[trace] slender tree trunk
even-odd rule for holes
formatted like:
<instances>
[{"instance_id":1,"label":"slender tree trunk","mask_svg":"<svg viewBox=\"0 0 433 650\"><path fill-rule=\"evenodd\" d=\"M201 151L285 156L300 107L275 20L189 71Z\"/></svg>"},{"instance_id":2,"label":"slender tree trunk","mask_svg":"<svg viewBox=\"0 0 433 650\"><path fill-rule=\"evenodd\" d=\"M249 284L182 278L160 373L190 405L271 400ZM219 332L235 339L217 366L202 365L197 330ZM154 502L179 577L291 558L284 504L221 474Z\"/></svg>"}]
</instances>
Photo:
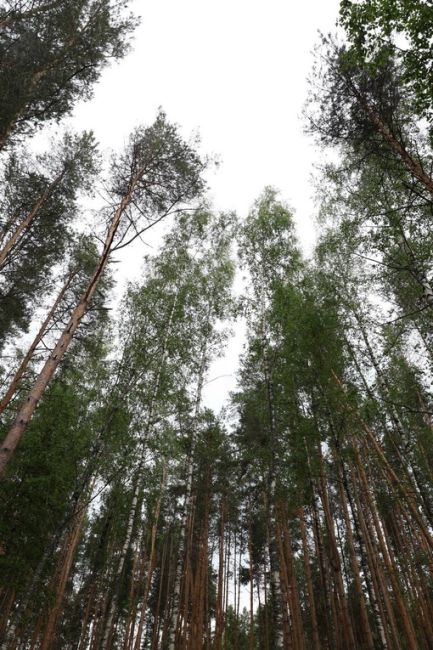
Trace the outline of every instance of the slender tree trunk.
<instances>
[{"instance_id":1,"label":"slender tree trunk","mask_svg":"<svg viewBox=\"0 0 433 650\"><path fill-rule=\"evenodd\" d=\"M282 528L282 540L284 544L284 548L288 575L288 583L290 598L290 605L292 613L292 618L294 634L294 645L300 650L304 650L304 632L299 593L295 570L291 536L288 523L289 516L286 503L284 508L281 512L283 517Z\"/></svg>"},{"instance_id":2,"label":"slender tree trunk","mask_svg":"<svg viewBox=\"0 0 433 650\"><path fill-rule=\"evenodd\" d=\"M312 506L313 524L313 533L315 545L316 555L318 561L320 581L322 598L320 604L321 604L322 616L325 621L327 644L330 650L336 646L335 639L336 641L337 625L333 617L333 611L331 605L332 598L330 592L325 563L325 555L323 545L322 534L320 528L320 522L316 499L316 488L312 484L313 492ZM331 620L330 617L330 609L331 611Z\"/></svg>"},{"instance_id":3,"label":"slender tree trunk","mask_svg":"<svg viewBox=\"0 0 433 650\"><path fill-rule=\"evenodd\" d=\"M192 609L191 616L192 620L191 627L191 635L190 644L191 650L203 650L206 633L206 624L205 613L207 598L207 575L208 553L209 519L209 500L210 476L208 475L206 483L206 493L204 509L203 523L199 541L199 552L198 557L194 593L194 597L192 601Z\"/></svg>"},{"instance_id":4,"label":"slender tree trunk","mask_svg":"<svg viewBox=\"0 0 433 650\"><path fill-rule=\"evenodd\" d=\"M219 547L218 578L215 619L215 627L214 646L215 650L221 650L221 645L223 625L224 591L224 587L225 549L224 545L225 539L225 498L222 497L220 505Z\"/></svg>"},{"instance_id":5,"label":"slender tree trunk","mask_svg":"<svg viewBox=\"0 0 433 650\"><path fill-rule=\"evenodd\" d=\"M358 411L354 411L364 431L367 435L367 439L372 449L376 452L378 457L391 484L398 493L404 498L413 517L419 527L420 531L426 542L430 550L433 551L433 539L416 505L412 496L402 482L397 476L394 470L387 459L382 448L372 430L366 422L362 418ZM334 378L345 394L345 391L342 383L335 373L333 373Z\"/></svg>"},{"instance_id":6,"label":"slender tree trunk","mask_svg":"<svg viewBox=\"0 0 433 650\"><path fill-rule=\"evenodd\" d=\"M185 557L186 547L186 536L189 519L192 515L193 505L193 495L192 491L196 434L196 429L201 401L204 380L204 376L207 360L207 341L205 340L202 347L200 366L198 374L198 379L196 396L191 433L191 448L187 464L187 474L186 489L184 505L184 515L181 527L180 534L178 554L172 598L172 612L170 620L169 631L168 650L175 650L176 646L176 632L179 626L180 606L182 571ZM210 316L210 307L208 313L208 319Z\"/></svg>"},{"instance_id":7,"label":"slender tree trunk","mask_svg":"<svg viewBox=\"0 0 433 650\"><path fill-rule=\"evenodd\" d=\"M344 79L349 89L354 96L374 127L381 135L392 151L401 160L408 171L419 180L429 193L433 195L433 180L430 175L426 173L420 162L413 157L406 149L405 147L396 137L389 126L384 122L379 114L365 99L348 75L344 75Z\"/></svg>"},{"instance_id":8,"label":"slender tree trunk","mask_svg":"<svg viewBox=\"0 0 433 650\"><path fill-rule=\"evenodd\" d=\"M62 171L47 188L36 201L30 211L22 221L20 222L3 247L0 251L0 269L5 265L13 249L17 244L23 234L38 215L40 210L58 185L62 180L66 173L65 168Z\"/></svg>"},{"instance_id":9,"label":"slender tree trunk","mask_svg":"<svg viewBox=\"0 0 433 650\"><path fill-rule=\"evenodd\" d=\"M402 469L406 475L410 491L413 491L417 498L413 497L415 508L416 506L416 501L423 504L425 514L431 527L433 523L433 518L432 507L429 500L420 486L420 479L418 471L411 461L410 454L406 453L406 458L403 457L402 448L407 449L411 441L411 435L407 433L399 415L395 407L390 401L390 391L389 384L380 367L370 343L368 335L365 329L363 318L359 313L353 312L362 335L370 359L374 368L379 384L379 389L380 395L385 405L386 412L388 412L399 440L396 443L392 435L389 436L398 458ZM388 427L384 421L384 428L388 433ZM369 394L372 395L371 391L368 389Z\"/></svg>"},{"instance_id":10,"label":"slender tree trunk","mask_svg":"<svg viewBox=\"0 0 433 650\"><path fill-rule=\"evenodd\" d=\"M169 543L169 537L167 534L164 540L161 558L161 570L158 585L158 595L155 616L154 624L152 632L151 650L156 650L160 636L161 624L161 608L163 588L167 564L167 554L170 559L172 548L172 538ZM168 575L167 582L169 585L170 581L170 575Z\"/></svg>"},{"instance_id":11,"label":"slender tree trunk","mask_svg":"<svg viewBox=\"0 0 433 650\"><path fill-rule=\"evenodd\" d=\"M370 509L381 553L391 581L393 592L401 618L409 650L418 650L418 646L415 633L412 622L402 595L400 586L393 559L385 542L382 529L376 507L370 494L370 490L367 477L361 460L358 452L356 452L357 464L357 469L361 482L364 496L369 495L370 505Z\"/></svg>"},{"instance_id":12,"label":"slender tree trunk","mask_svg":"<svg viewBox=\"0 0 433 650\"><path fill-rule=\"evenodd\" d=\"M249 650L254 650L255 643L254 624L254 573L253 558L252 535L251 508L251 501L249 507L249 515L248 538L249 567L250 592L249 596L250 616L249 643Z\"/></svg>"},{"instance_id":13,"label":"slender tree trunk","mask_svg":"<svg viewBox=\"0 0 433 650\"><path fill-rule=\"evenodd\" d=\"M54 644L58 620L61 613L63 603L63 599L67 583L75 557L77 547L82 533L82 529L87 511L87 509L83 503L84 499L77 502L77 506L71 528L67 535L60 555L58 571L54 577L55 585L55 598L53 606L49 610L45 627L40 647L40 650L48 650Z\"/></svg>"},{"instance_id":14,"label":"slender tree trunk","mask_svg":"<svg viewBox=\"0 0 433 650\"><path fill-rule=\"evenodd\" d=\"M352 573L358 604L357 611L359 611L360 619L360 625L362 633L363 643L362 647L368 648L370 650L374 650L374 643L370 627L364 596L360 574L360 568L358 564L347 503L343 485L343 479L340 471L338 483L341 506L346 529L346 540L349 552ZM336 466L342 463L341 459L336 459Z\"/></svg>"},{"instance_id":15,"label":"slender tree trunk","mask_svg":"<svg viewBox=\"0 0 433 650\"><path fill-rule=\"evenodd\" d=\"M131 505L129 512L124 541L121 551L119 560L114 578L114 591L112 595L104 628L104 632L102 640L102 649L107 650L110 646L111 637L116 609L119 590L126 560L128 551L130 547L135 522L138 511L138 507L140 498L141 486L139 479L143 466L143 459L135 475Z\"/></svg>"},{"instance_id":16,"label":"slender tree trunk","mask_svg":"<svg viewBox=\"0 0 433 650\"><path fill-rule=\"evenodd\" d=\"M330 507L323 468L323 460L319 444L320 474L320 496L322 503L329 538L330 562L334 577L337 591L343 625L342 629L345 646L348 650L355 650L355 642L348 607L341 571L341 565L335 535L334 523Z\"/></svg>"},{"instance_id":17,"label":"slender tree trunk","mask_svg":"<svg viewBox=\"0 0 433 650\"><path fill-rule=\"evenodd\" d=\"M386 637L386 642L389 647L397 650L401 650L400 637L397 624L394 613L394 608L390 596L392 588L385 574L384 568L384 564L380 559L378 538L375 534L375 529L371 522L372 501L370 492L365 495L361 485L355 479L355 469L351 469L351 476L352 482L356 487L354 493L354 497L361 530L365 543L367 556L373 582L374 589L377 599L377 603L380 610L380 617L383 633Z\"/></svg>"},{"instance_id":18,"label":"slender tree trunk","mask_svg":"<svg viewBox=\"0 0 433 650\"><path fill-rule=\"evenodd\" d=\"M296 630L296 621L294 617L294 610L290 590L288 570L286 561L282 530L281 513L279 508L276 508L276 533L275 537L277 545L278 557L278 566L281 594L281 608L283 636L283 647L298 650ZM289 616L290 611L292 618L292 626Z\"/></svg>"},{"instance_id":19,"label":"slender tree trunk","mask_svg":"<svg viewBox=\"0 0 433 650\"><path fill-rule=\"evenodd\" d=\"M320 641L314 593L310 564L304 512L303 507L299 511L300 534L302 542L304 571L305 575L308 600L308 609L311 619L313 650L321 650L321 645Z\"/></svg>"},{"instance_id":20,"label":"slender tree trunk","mask_svg":"<svg viewBox=\"0 0 433 650\"><path fill-rule=\"evenodd\" d=\"M134 646L134 650L140 650L145 616L152 577L156 562L156 536L158 527L161 505L166 483L167 473L167 465L164 463L159 496L156 504L154 516L154 521L152 526L149 557L148 564L148 569L146 575L146 579L142 602L141 606L140 615Z\"/></svg>"},{"instance_id":21,"label":"slender tree trunk","mask_svg":"<svg viewBox=\"0 0 433 650\"><path fill-rule=\"evenodd\" d=\"M284 635L284 604L281 589L281 585L278 562L277 522L276 505L276 489L277 483L275 466L277 442L277 435L274 400L274 388L267 341L266 336L266 325L263 317L262 324L262 364L266 389L269 425L269 430L271 457L268 480L269 490L269 537L268 548L270 563L272 598L273 596L273 611L275 642L275 650L283 650L285 642Z\"/></svg>"},{"instance_id":22,"label":"slender tree trunk","mask_svg":"<svg viewBox=\"0 0 433 650\"><path fill-rule=\"evenodd\" d=\"M372 556L370 542L367 527L361 525L359 519L363 513L359 511L360 507L358 503L358 513L355 507L353 494L349 484L349 478L344 462L341 463L343 489L344 489L347 499L353 523L355 534L359 549L359 564L362 568L364 575L370 602L376 625L383 648L387 650L390 644L388 634L385 616L381 598L381 591L379 586L382 580L378 576L378 568L376 558L371 562ZM388 618L391 618L392 613L388 612Z\"/></svg>"},{"instance_id":23,"label":"slender tree trunk","mask_svg":"<svg viewBox=\"0 0 433 650\"><path fill-rule=\"evenodd\" d=\"M13 377L5 394L0 402L0 414L6 409L12 398L20 386L21 380L39 344L43 338L54 315L58 307L70 286L73 278L76 274L72 273L68 277L47 315L33 341Z\"/></svg>"},{"instance_id":24,"label":"slender tree trunk","mask_svg":"<svg viewBox=\"0 0 433 650\"><path fill-rule=\"evenodd\" d=\"M127 190L112 218L111 223L108 229L103 249L94 272L85 291L73 311L70 319L59 339L54 349L41 370L26 400L19 411L13 424L2 444L0 451L0 477L4 474L7 465L23 435L29 422L33 416L38 403L51 380L70 344L75 333L87 311L96 289L109 260L112 249L114 238L117 232L122 216L131 202L133 191L140 177L140 172L131 179Z\"/></svg>"}]
</instances>

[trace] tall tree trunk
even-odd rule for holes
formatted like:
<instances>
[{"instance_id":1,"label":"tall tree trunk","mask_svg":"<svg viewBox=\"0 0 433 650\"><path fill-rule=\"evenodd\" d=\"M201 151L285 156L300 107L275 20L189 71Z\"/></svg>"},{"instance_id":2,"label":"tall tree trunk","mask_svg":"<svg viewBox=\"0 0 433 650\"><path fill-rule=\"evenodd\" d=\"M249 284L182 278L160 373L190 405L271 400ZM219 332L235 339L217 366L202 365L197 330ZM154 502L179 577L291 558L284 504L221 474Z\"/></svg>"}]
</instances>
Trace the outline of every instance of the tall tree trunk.
<instances>
[{"instance_id":1,"label":"tall tree trunk","mask_svg":"<svg viewBox=\"0 0 433 650\"><path fill-rule=\"evenodd\" d=\"M224 598L224 581L225 559L225 499L223 495L221 500L220 507L219 543L218 578L215 617L215 629L214 644L215 650L221 650L221 646L223 626Z\"/></svg>"},{"instance_id":2,"label":"tall tree trunk","mask_svg":"<svg viewBox=\"0 0 433 650\"><path fill-rule=\"evenodd\" d=\"M159 495L156 503L153 522L151 532L150 549L148 563L148 568L146 574L146 578L138 625L137 631L134 644L134 650L140 650L143 631L144 621L150 589L152 577L156 562L156 537L158 528L160 513L162 499L164 494L167 476L167 466L164 462Z\"/></svg>"},{"instance_id":3,"label":"tall tree trunk","mask_svg":"<svg viewBox=\"0 0 433 650\"><path fill-rule=\"evenodd\" d=\"M312 505L313 527L313 533L316 555L318 563L322 598L320 603L322 612L322 618L325 620L327 645L330 650L336 646L336 635L338 626L333 617L333 611L331 605L332 597L330 593L329 582L328 583L325 561L325 556L321 531L320 526L320 521L316 499L316 495L318 491L312 481L311 476L311 468L310 471L310 480L312 484L313 494Z\"/></svg>"},{"instance_id":4,"label":"tall tree trunk","mask_svg":"<svg viewBox=\"0 0 433 650\"><path fill-rule=\"evenodd\" d=\"M385 123L378 112L371 106L358 89L348 74L343 77L348 89L356 99L362 109L366 114L369 120L374 127L383 138L397 158L401 160L408 171L419 180L431 195L433 195L433 180L429 174L425 171L420 162L412 156L394 134L388 124Z\"/></svg>"},{"instance_id":5,"label":"tall tree trunk","mask_svg":"<svg viewBox=\"0 0 433 650\"><path fill-rule=\"evenodd\" d=\"M49 650L55 641L56 630L59 617L62 611L63 599L65 591L75 557L77 547L82 533L82 529L87 511L85 503L86 495L83 495L82 499L78 501L71 526L65 538L58 562L58 569L54 577L55 597L53 605L49 610L46 624L40 647L40 650Z\"/></svg>"},{"instance_id":6,"label":"tall tree trunk","mask_svg":"<svg viewBox=\"0 0 433 650\"><path fill-rule=\"evenodd\" d=\"M411 619L402 595L398 577L392 555L391 555L384 539L383 532L378 513L372 496L370 493L370 489L364 467L358 451L356 452L357 470L362 486L364 498L368 497L370 506L370 510L380 550L391 581L394 596L401 616L401 620L405 634L409 650L418 650L418 646L415 633Z\"/></svg>"},{"instance_id":7,"label":"tall tree trunk","mask_svg":"<svg viewBox=\"0 0 433 650\"><path fill-rule=\"evenodd\" d=\"M20 386L21 380L39 344L42 340L55 313L59 305L63 299L76 273L70 273L67 278L66 281L49 311L27 352L20 364L13 377L5 394L0 402L0 414L6 409L12 398Z\"/></svg>"},{"instance_id":8,"label":"tall tree trunk","mask_svg":"<svg viewBox=\"0 0 433 650\"><path fill-rule=\"evenodd\" d=\"M360 568L357 559L351 524L343 483L343 479L341 471L339 467L343 461L337 457L336 460L336 465L338 469L338 485L343 517L345 523L346 533L346 540L349 552L352 575L354 582L355 590L357 597L357 609L360 615L360 625L363 639L362 646L370 650L374 650L374 643L370 627L365 601L360 573Z\"/></svg>"},{"instance_id":9,"label":"tall tree trunk","mask_svg":"<svg viewBox=\"0 0 433 650\"><path fill-rule=\"evenodd\" d=\"M425 540L430 550L433 551L433 538L428 529L414 501L413 497L399 478L387 459L385 454L373 431L361 416L358 411L353 411L367 436L367 439L371 447L376 453L379 460L390 483L393 487L403 498L407 504L410 512L418 526L421 534ZM333 371L334 378L345 395L345 390L341 381ZM361 444L364 442L361 439Z\"/></svg>"},{"instance_id":10,"label":"tall tree trunk","mask_svg":"<svg viewBox=\"0 0 433 650\"><path fill-rule=\"evenodd\" d=\"M4 474L7 465L23 435L29 422L33 416L38 403L51 380L70 344L75 333L87 311L112 252L113 243L123 215L131 201L134 190L142 173L141 169L130 181L128 188L113 216L106 235L104 246L96 267L85 291L73 311L69 321L50 355L39 374L26 400L19 411L13 424L0 447L0 477Z\"/></svg>"},{"instance_id":11,"label":"tall tree trunk","mask_svg":"<svg viewBox=\"0 0 433 650\"><path fill-rule=\"evenodd\" d=\"M194 459L196 436L196 431L204 381L204 377L207 361L207 341L205 340L202 346L200 364L198 374L196 396L192 423L191 428L191 449L188 457L187 466L187 473L186 488L184 504L184 513L183 520L181 524L178 553L172 597L172 611L170 619L168 646L168 650L175 650L176 646L176 633L179 627L182 572L185 559L188 523L192 517L193 507L193 494L192 489L193 481ZM210 316L210 306L208 309L208 323Z\"/></svg>"},{"instance_id":12,"label":"tall tree trunk","mask_svg":"<svg viewBox=\"0 0 433 650\"><path fill-rule=\"evenodd\" d=\"M287 503L281 511L283 517L282 528L282 540L284 544L285 557L288 576L288 583L290 598L290 605L292 613L294 644L299 650L304 650L304 633L302 615L298 587L295 570L291 536L289 528L289 519Z\"/></svg>"},{"instance_id":13,"label":"tall tree trunk","mask_svg":"<svg viewBox=\"0 0 433 650\"><path fill-rule=\"evenodd\" d=\"M249 514L248 537L249 570L250 591L249 598L249 611L250 617L249 640L249 650L253 650L255 646L254 621L254 574L253 557L252 534L251 509L252 509L251 502L249 504Z\"/></svg>"},{"instance_id":14,"label":"tall tree trunk","mask_svg":"<svg viewBox=\"0 0 433 650\"><path fill-rule=\"evenodd\" d=\"M370 569L375 597L372 604L376 619L382 643L384 648L394 648L397 650L401 650L400 637L395 618L393 605L392 605L389 592L388 582L385 576L380 558L377 552L377 542L375 537L372 532L370 523L364 515L363 508L359 495L355 492L355 498L360 526L365 543L367 558Z\"/></svg>"},{"instance_id":15,"label":"tall tree trunk","mask_svg":"<svg viewBox=\"0 0 433 650\"><path fill-rule=\"evenodd\" d=\"M24 219L19 223L0 251L0 269L6 264L13 249L17 244L21 237L38 215L40 210L64 177L66 173L66 169L63 169L41 195L36 201L31 209Z\"/></svg>"},{"instance_id":16,"label":"tall tree trunk","mask_svg":"<svg viewBox=\"0 0 433 650\"><path fill-rule=\"evenodd\" d=\"M323 466L323 459L319 443L318 450L320 465L320 496L323 508L329 539L330 563L334 576L342 622L342 631L345 647L349 650L355 650L355 643L352 625L350 618L346 594L345 593L341 570L341 564L335 534L334 523L329 502L328 495Z\"/></svg>"},{"instance_id":17,"label":"tall tree trunk","mask_svg":"<svg viewBox=\"0 0 433 650\"><path fill-rule=\"evenodd\" d=\"M269 348L266 335L266 322L262 316L262 362L266 391L269 427L269 445L271 453L271 458L268 476L269 534L268 550L270 563L270 572L273 603L273 617L275 641L275 650L283 650L285 644L284 633L285 620L284 613L284 607L278 563L277 519L276 506L276 493L277 481L275 465L276 461L277 439L277 432L275 414L275 408L274 389L271 366L269 358Z\"/></svg>"},{"instance_id":18,"label":"tall tree trunk","mask_svg":"<svg viewBox=\"0 0 433 650\"><path fill-rule=\"evenodd\" d=\"M304 571L306 582L306 588L308 599L308 609L311 619L313 650L321 650L321 646L319 634L319 630L317 618L313 584L311 571L305 521L304 509L302 507L299 511L300 534L302 542Z\"/></svg>"}]
</instances>

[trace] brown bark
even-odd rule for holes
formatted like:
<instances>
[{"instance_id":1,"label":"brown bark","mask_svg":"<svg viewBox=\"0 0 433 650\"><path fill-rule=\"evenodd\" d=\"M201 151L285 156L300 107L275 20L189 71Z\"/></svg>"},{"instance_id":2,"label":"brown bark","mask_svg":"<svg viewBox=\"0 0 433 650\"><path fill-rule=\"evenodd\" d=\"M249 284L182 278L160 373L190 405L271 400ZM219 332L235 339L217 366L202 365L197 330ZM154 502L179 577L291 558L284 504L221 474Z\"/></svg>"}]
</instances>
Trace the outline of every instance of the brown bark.
<instances>
[{"instance_id":1,"label":"brown bark","mask_svg":"<svg viewBox=\"0 0 433 650\"><path fill-rule=\"evenodd\" d=\"M202 650L204 637L206 632L205 613L205 602L207 598L207 576L208 554L209 516L209 495L207 492L205 500L203 523L199 541L199 551L197 561L197 565L194 590L194 595L191 605L192 610L191 617L191 631L190 644L191 650Z\"/></svg>"},{"instance_id":2,"label":"brown bark","mask_svg":"<svg viewBox=\"0 0 433 650\"><path fill-rule=\"evenodd\" d=\"M345 74L344 79L350 91L355 97L361 107L365 112L372 125L379 132L394 154L401 159L407 170L421 182L429 193L433 195L433 180L430 175L426 173L420 162L412 156L394 134L388 124L385 123L378 112L367 101L349 76Z\"/></svg>"},{"instance_id":3,"label":"brown bark","mask_svg":"<svg viewBox=\"0 0 433 650\"><path fill-rule=\"evenodd\" d=\"M304 650L304 633L303 624L300 601L299 592L295 571L291 537L288 525L288 518L287 503L283 509L284 518L282 525L282 531L286 562L286 566L288 573L288 580L292 617L292 622L294 634L294 645L300 650Z\"/></svg>"},{"instance_id":4,"label":"brown bark","mask_svg":"<svg viewBox=\"0 0 433 650\"><path fill-rule=\"evenodd\" d=\"M433 551L433 540L422 517L419 512L412 496L408 491L406 487L398 477L386 457L385 454L374 433L367 423L365 422L358 411L354 412L363 429L367 435L367 439L371 446L377 454L387 476L391 486L404 498L413 517L419 527L421 533L431 551ZM343 384L336 374L332 372L334 379L341 388L344 394L345 390Z\"/></svg>"},{"instance_id":5,"label":"brown bark","mask_svg":"<svg viewBox=\"0 0 433 650\"><path fill-rule=\"evenodd\" d=\"M214 644L215 650L221 650L221 645L223 625L223 617L224 583L224 553L225 549L224 545L225 537L225 499L222 497L220 505L220 518L219 541L219 553L218 576L217 595L215 619L215 631Z\"/></svg>"},{"instance_id":6,"label":"brown bark","mask_svg":"<svg viewBox=\"0 0 433 650\"><path fill-rule=\"evenodd\" d=\"M406 638L409 650L418 650L418 646L416 636L410 616L403 598L393 558L385 542L383 531L376 508L376 507L370 495L370 509L376 534L383 559L392 584L393 592L400 615ZM369 495L370 489L364 466L357 451L357 470L360 478L364 496Z\"/></svg>"},{"instance_id":7,"label":"brown bark","mask_svg":"<svg viewBox=\"0 0 433 650\"><path fill-rule=\"evenodd\" d=\"M148 600L153 572L156 564L156 538L160 514L161 504L165 487L167 475L167 467L164 463L159 495L155 508L153 525L152 523L148 569L146 575L146 579L138 626L134 644L134 650L140 650L144 623L144 619Z\"/></svg>"},{"instance_id":8,"label":"brown bark","mask_svg":"<svg viewBox=\"0 0 433 650\"><path fill-rule=\"evenodd\" d=\"M40 650L47 650L51 647L55 640L57 626L59 617L62 611L63 599L67 583L75 557L77 547L82 534L82 530L87 510L84 506L82 500L78 500L72 524L64 542L60 556L58 566L58 570L54 578L53 585L55 588L55 599L53 605L48 612L46 625L40 647Z\"/></svg>"},{"instance_id":9,"label":"brown bark","mask_svg":"<svg viewBox=\"0 0 433 650\"><path fill-rule=\"evenodd\" d=\"M424 506L424 512L431 527L433 521L432 508L427 497L421 487L421 483L419 479L419 472L411 462L408 454L403 455L402 449L406 449L411 439L410 433L406 432L400 417L395 407L390 398L390 388L386 377L383 373L377 360L369 340L368 334L365 328L363 318L361 314L355 311L354 315L360 330L370 359L375 370L379 386L379 393L384 403L384 410L388 413L393 424L394 431L397 436L397 442L395 436L390 432L386 422L385 417L383 417L383 427L399 461L402 472L405 474L409 489L409 493L413 493L412 497L415 507L417 503ZM369 388L367 388L369 395L374 398ZM411 249L409 249L413 258L415 257ZM408 247L407 240L403 238Z\"/></svg>"},{"instance_id":10,"label":"brown bark","mask_svg":"<svg viewBox=\"0 0 433 650\"><path fill-rule=\"evenodd\" d=\"M304 510L302 507L299 511L299 519L303 553L303 560L307 594L308 598L308 609L311 619L313 650L321 650L321 646L319 632L313 586L308 547L305 520Z\"/></svg>"},{"instance_id":11,"label":"brown bark","mask_svg":"<svg viewBox=\"0 0 433 650\"><path fill-rule=\"evenodd\" d=\"M352 575L354 582L355 590L357 597L357 607L360 617L360 624L363 641L362 647L366 647L370 650L374 650L374 643L370 627L362 585L360 574L360 567L357 559L351 524L346 497L344 490L342 473L339 467L342 463L341 459L337 458L336 463L338 474L338 483L339 493L346 533L346 540L349 552Z\"/></svg>"},{"instance_id":12,"label":"brown bark","mask_svg":"<svg viewBox=\"0 0 433 650\"><path fill-rule=\"evenodd\" d=\"M388 584L381 565L376 540L373 536L369 523L364 516L363 508L359 496L359 489L355 489L354 494L359 522L365 545L368 563L373 584L374 593L376 598L372 605L377 604L378 612L375 611L380 632L383 631L380 638L385 638L384 646L401 650L398 632L394 615L394 611L389 596L389 591Z\"/></svg>"},{"instance_id":13,"label":"brown bark","mask_svg":"<svg viewBox=\"0 0 433 650\"><path fill-rule=\"evenodd\" d=\"M320 603L322 612L322 616L326 623L326 632L327 644L329 648L337 648L336 639L336 635L338 627L334 612L331 606L332 597L330 591L327 575L322 536L318 511L315 497L313 497L313 505L312 509L313 523L313 534L315 546L315 553L317 558L319 569L320 582L322 598ZM331 611L331 623L330 620L330 609Z\"/></svg>"},{"instance_id":14,"label":"brown bark","mask_svg":"<svg viewBox=\"0 0 433 650\"><path fill-rule=\"evenodd\" d=\"M278 569L280 578L281 598L281 607L282 627L284 643L284 648L298 650L297 645L297 636L295 628L296 623L293 619L293 610L289 582L288 572L283 541L283 535L281 527L280 512L276 512L276 532L275 536L277 545L278 555ZM289 610L292 615L292 625L290 625Z\"/></svg>"},{"instance_id":15,"label":"brown bark","mask_svg":"<svg viewBox=\"0 0 433 650\"><path fill-rule=\"evenodd\" d=\"M32 208L25 218L20 222L3 247L0 251L0 270L5 264L13 249L17 244L20 238L37 216L40 210L63 178L67 170L63 169L62 171L47 188L41 195L34 204Z\"/></svg>"},{"instance_id":16,"label":"brown bark","mask_svg":"<svg viewBox=\"0 0 433 650\"><path fill-rule=\"evenodd\" d=\"M39 374L26 400L19 411L13 424L2 444L0 450L0 477L4 474L7 465L23 435L29 422L33 416L38 403L51 380L70 344L75 333L88 309L99 282L106 267L112 250L113 242L123 214L130 203L134 189L140 177L140 172L131 179L126 193L114 214L108 229L103 249L94 272L85 291L73 311L69 321L58 340L56 345Z\"/></svg>"},{"instance_id":17,"label":"brown bark","mask_svg":"<svg viewBox=\"0 0 433 650\"><path fill-rule=\"evenodd\" d=\"M343 623L342 628L342 633L345 647L352 650L356 650L353 630L350 618L347 600L344 587L341 570L341 564L335 534L334 523L329 502L327 488L323 468L323 461L320 448L319 447L320 469L320 496L323 508L328 533L330 557L329 558L334 577L337 592L341 618Z\"/></svg>"},{"instance_id":18,"label":"brown bark","mask_svg":"<svg viewBox=\"0 0 433 650\"><path fill-rule=\"evenodd\" d=\"M181 604L182 570L186 557L185 553L189 551L189 526L192 519L194 508L194 495L192 491L193 484L194 458L197 430L197 424L202 395L207 359L207 350L208 342L205 338L202 343L200 354L200 365L197 378L197 385L192 426L190 434L190 442L191 446L187 462L187 466L186 491L184 505L184 511L181 524L177 563L174 580L172 595L171 615L168 630L169 637L168 644L168 650L175 650L176 646L176 637L178 630L181 626L180 606ZM209 302L207 313L207 323L210 323L211 307L211 302Z\"/></svg>"},{"instance_id":19,"label":"brown bark","mask_svg":"<svg viewBox=\"0 0 433 650\"><path fill-rule=\"evenodd\" d=\"M33 341L13 377L5 394L0 402L0 414L6 409L12 398L20 386L21 380L39 344L43 338L54 315L57 309L69 287L75 274L75 273L69 275L66 281L49 311Z\"/></svg>"}]
</instances>

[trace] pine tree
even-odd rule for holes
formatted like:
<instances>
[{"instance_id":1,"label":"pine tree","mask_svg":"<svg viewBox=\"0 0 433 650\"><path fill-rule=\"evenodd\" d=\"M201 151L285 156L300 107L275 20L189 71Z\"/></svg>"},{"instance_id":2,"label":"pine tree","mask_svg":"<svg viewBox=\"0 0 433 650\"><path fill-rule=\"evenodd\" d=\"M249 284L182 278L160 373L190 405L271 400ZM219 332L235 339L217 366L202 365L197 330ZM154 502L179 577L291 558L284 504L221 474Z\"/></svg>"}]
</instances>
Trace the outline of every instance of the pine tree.
<instances>
[{"instance_id":1,"label":"pine tree","mask_svg":"<svg viewBox=\"0 0 433 650\"><path fill-rule=\"evenodd\" d=\"M0 330L0 341L3 346L8 335L16 336L20 331L28 329L34 307L48 292L52 286L55 268L64 258L68 247L72 242L72 231L78 216L78 197L90 192L93 187L99 164L95 141L91 133L76 135L67 132L59 143L54 143L50 152L33 160L29 153L15 151L6 162L3 180L3 199L0 209L2 220L0 260L0 303L1 307Z\"/></svg>"},{"instance_id":2,"label":"pine tree","mask_svg":"<svg viewBox=\"0 0 433 650\"><path fill-rule=\"evenodd\" d=\"M94 84L109 61L123 57L127 49L127 39L136 21L124 12L125 3L114 0L80 0L72 4L64 0L54 1L21 2L13 0L5 0L0 8L0 115L0 149L23 136L31 133L48 120L58 120L70 111L77 100L89 98Z\"/></svg>"},{"instance_id":3,"label":"pine tree","mask_svg":"<svg viewBox=\"0 0 433 650\"><path fill-rule=\"evenodd\" d=\"M110 214L103 247L92 275L82 295L73 308L68 323L57 341L52 353L41 370L25 402L17 414L16 419L3 442L1 454L0 469L3 473L33 414L37 405L90 306L102 276L113 252L130 243L142 232L169 214L176 206L197 196L204 189L201 177L203 164L191 147L180 138L175 127L167 122L164 114L160 113L153 126L134 131L125 153L113 161L111 193L118 207ZM134 235L128 239L130 228L134 228Z\"/></svg>"}]
</instances>

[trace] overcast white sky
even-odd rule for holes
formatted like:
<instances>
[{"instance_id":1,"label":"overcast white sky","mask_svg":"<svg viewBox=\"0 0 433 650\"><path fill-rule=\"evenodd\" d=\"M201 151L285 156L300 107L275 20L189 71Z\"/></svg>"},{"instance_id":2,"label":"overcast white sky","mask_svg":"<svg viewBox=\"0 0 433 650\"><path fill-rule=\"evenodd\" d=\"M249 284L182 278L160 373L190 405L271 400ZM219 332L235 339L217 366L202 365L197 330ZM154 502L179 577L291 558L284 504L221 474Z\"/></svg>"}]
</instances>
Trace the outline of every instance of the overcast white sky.
<instances>
[{"instance_id":1,"label":"overcast white sky","mask_svg":"<svg viewBox=\"0 0 433 650\"><path fill-rule=\"evenodd\" d=\"M72 122L76 129L93 129L103 147L120 148L134 126L152 122L160 105L171 120L180 124L186 136L198 130L201 136L203 152L219 155L221 162L220 168L209 176L210 194L216 209L236 209L240 216L244 216L266 184L274 185L295 210L299 237L306 251L310 252L314 238L312 190L309 179L319 155L303 132L301 113L307 94L307 80L312 64L311 52L318 40L318 31L333 31L338 13L339 0L306 0L299 2L281 0L134 0L130 8L143 18L133 40L132 50L126 58L104 72L91 101L77 106ZM212 366L210 378L227 375L208 385L205 397L208 404L218 410L235 384L235 374L242 335L238 332L225 357ZM140 254L125 256L124 272L132 278L141 266Z\"/></svg>"}]
</instances>

